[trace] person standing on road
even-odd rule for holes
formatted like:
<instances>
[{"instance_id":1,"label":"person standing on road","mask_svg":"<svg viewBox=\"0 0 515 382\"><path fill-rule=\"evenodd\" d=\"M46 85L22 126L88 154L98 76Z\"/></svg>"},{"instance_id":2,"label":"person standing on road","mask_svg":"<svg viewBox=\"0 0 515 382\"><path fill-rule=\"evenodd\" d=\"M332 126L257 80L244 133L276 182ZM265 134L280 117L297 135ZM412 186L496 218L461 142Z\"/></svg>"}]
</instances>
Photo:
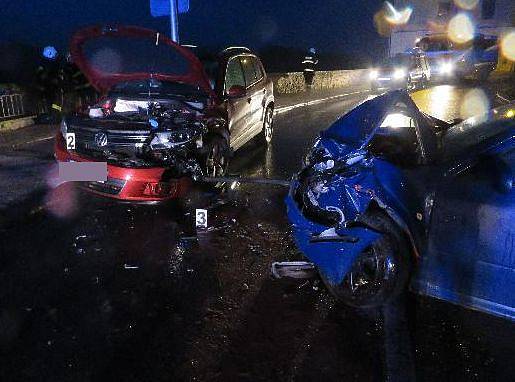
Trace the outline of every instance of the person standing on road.
<instances>
[{"instance_id":1,"label":"person standing on road","mask_svg":"<svg viewBox=\"0 0 515 382\"><path fill-rule=\"evenodd\" d=\"M315 73L315 68L318 63L318 59L316 57L316 48L310 48L307 54L302 62L304 68L303 70L305 82L308 89L312 89L313 85Z\"/></svg>"}]
</instances>

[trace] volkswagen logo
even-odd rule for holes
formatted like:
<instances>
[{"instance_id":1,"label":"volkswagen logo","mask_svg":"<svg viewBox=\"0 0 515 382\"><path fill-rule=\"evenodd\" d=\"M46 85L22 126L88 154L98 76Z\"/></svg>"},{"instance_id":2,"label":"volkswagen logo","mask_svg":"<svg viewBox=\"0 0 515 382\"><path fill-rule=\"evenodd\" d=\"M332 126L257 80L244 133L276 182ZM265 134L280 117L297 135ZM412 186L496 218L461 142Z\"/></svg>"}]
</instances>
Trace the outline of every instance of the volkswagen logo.
<instances>
[{"instance_id":1,"label":"volkswagen logo","mask_svg":"<svg viewBox=\"0 0 515 382\"><path fill-rule=\"evenodd\" d=\"M108 138L106 133L104 132L98 132L100 133L96 133L94 137L94 140L97 146L102 147L106 146L108 143Z\"/></svg>"}]
</instances>

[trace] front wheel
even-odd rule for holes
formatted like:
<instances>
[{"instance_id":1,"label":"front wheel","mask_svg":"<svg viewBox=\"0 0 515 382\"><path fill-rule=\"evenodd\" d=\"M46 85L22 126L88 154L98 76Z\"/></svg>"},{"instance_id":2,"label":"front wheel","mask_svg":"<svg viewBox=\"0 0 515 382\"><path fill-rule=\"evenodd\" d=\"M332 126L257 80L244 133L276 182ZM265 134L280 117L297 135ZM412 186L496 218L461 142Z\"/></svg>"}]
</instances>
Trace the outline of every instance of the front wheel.
<instances>
[{"instance_id":1,"label":"front wheel","mask_svg":"<svg viewBox=\"0 0 515 382\"><path fill-rule=\"evenodd\" d=\"M392 301L406 289L409 277L411 265L408 247L399 229L387 216L379 212L367 214L363 219L365 223L373 229L383 233L381 237L364 250L359 256L342 283L336 285L332 284L321 274L322 279L332 294L347 305L360 308L370 308L382 306Z\"/></svg>"},{"instance_id":2,"label":"front wheel","mask_svg":"<svg viewBox=\"0 0 515 382\"><path fill-rule=\"evenodd\" d=\"M274 114L272 106L268 106L265 112L263 124L262 135L262 141L268 145L272 144L273 130L273 116Z\"/></svg>"},{"instance_id":3,"label":"front wheel","mask_svg":"<svg viewBox=\"0 0 515 382\"><path fill-rule=\"evenodd\" d=\"M229 164L229 150L227 142L223 137L215 135L206 139L204 161L204 177L223 177L225 174ZM219 189L223 187L224 183L222 182L210 183L212 182L206 182L206 186L211 189Z\"/></svg>"}]
</instances>

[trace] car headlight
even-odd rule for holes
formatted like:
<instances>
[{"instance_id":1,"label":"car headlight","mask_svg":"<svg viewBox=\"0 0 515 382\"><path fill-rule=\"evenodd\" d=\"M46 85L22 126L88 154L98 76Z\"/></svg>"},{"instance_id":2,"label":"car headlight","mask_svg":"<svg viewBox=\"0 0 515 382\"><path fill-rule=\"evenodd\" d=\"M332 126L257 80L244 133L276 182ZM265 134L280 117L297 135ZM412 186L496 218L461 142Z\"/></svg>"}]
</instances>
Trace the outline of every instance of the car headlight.
<instances>
[{"instance_id":1,"label":"car headlight","mask_svg":"<svg viewBox=\"0 0 515 382\"><path fill-rule=\"evenodd\" d=\"M377 78L379 74L377 70L372 70L371 72L370 70L369 77L372 81L373 80Z\"/></svg>"},{"instance_id":2,"label":"car headlight","mask_svg":"<svg viewBox=\"0 0 515 382\"><path fill-rule=\"evenodd\" d=\"M394 78L396 79L400 79L405 77L406 75L406 71L403 69L396 69L394 72Z\"/></svg>"},{"instance_id":3,"label":"car headlight","mask_svg":"<svg viewBox=\"0 0 515 382\"><path fill-rule=\"evenodd\" d=\"M449 74L453 71L454 67L454 66L452 63L448 62L444 63L443 62L440 66L440 73L445 74Z\"/></svg>"},{"instance_id":4,"label":"car headlight","mask_svg":"<svg viewBox=\"0 0 515 382\"><path fill-rule=\"evenodd\" d=\"M170 134L168 140L173 143L176 144L182 144L188 142L193 139L196 133L194 131L187 129L180 129L170 132Z\"/></svg>"},{"instance_id":5,"label":"car headlight","mask_svg":"<svg viewBox=\"0 0 515 382\"><path fill-rule=\"evenodd\" d=\"M194 139L198 134L196 131L187 129L179 129L174 131L160 132L156 133L150 144L151 148L156 149L170 148L182 145L187 143Z\"/></svg>"},{"instance_id":6,"label":"car headlight","mask_svg":"<svg viewBox=\"0 0 515 382\"><path fill-rule=\"evenodd\" d=\"M64 118L63 118L60 125L60 131L63 138L66 138L67 130L67 125Z\"/></svg>"}]
</instances>

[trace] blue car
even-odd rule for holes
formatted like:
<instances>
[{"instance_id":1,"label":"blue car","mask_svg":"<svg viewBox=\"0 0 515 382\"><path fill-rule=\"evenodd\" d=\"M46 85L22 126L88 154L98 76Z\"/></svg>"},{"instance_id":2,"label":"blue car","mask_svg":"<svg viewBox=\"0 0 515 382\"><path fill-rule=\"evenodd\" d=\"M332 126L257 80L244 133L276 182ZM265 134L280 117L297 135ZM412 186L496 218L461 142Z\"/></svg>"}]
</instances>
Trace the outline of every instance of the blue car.
<instances>
[{"instance_id":1,"label":"blue car","mask_svg":"<svg viewBox=\"0 0 515 382\"><path fill-rule=\"evenodd\" d=\"M416 292L515 320L515 191L513 185L515 162L515 104L492 110L488 113L460 122L448 123L422 113L403 89L366 101L342 117L320 135L305 160L305 166L294 178L286 200L288 215L298 247L315 266L329 290L338 298L355 307L376 307L391 301L409 287Z\"/></svg>"}]
</instances>

